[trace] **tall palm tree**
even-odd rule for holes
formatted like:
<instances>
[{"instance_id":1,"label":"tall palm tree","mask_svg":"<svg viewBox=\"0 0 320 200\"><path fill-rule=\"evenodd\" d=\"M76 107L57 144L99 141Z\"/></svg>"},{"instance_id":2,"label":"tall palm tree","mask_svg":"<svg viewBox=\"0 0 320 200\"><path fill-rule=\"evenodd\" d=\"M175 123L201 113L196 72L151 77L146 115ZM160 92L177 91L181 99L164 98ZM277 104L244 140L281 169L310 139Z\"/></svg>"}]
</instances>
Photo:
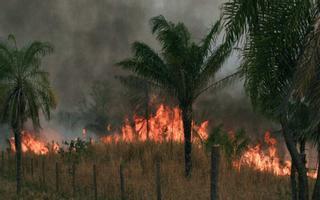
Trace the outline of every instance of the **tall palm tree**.
<instances>
[{"instance_id":1,"label":"tall palm tree","mask_svg":"<svg viewBox=\"0 0 320 200\"><path fill-rule=\"evenodd\" d=\"M316 12L314 16L315 25L316 24L309 34L306 40L304 53L302 55L299 60L295 78L296 82L295 85L296 93L301 97L305 98L310 107L313 113L312 120L306 132L305 136L310 140L317 146L318 150L318 174L314 189L313 195L312 199L320 199L320 134L320 91L319 87L320 85L320 81L319 77L320 73L319 68L320 70L320 25L319 27L320 19L320 8L318 0L315 8Z\"/></svg>"},{"instance_id":2,"label":"tall palm tree","mask_svg":"<svg viewBox=\"0 0 320 200\"><path fill-rule=\"evenodd\" d=\"M319 110L320 106L320 89L319 91L320 82L319 77L320 73L319 69L320 57L320 25L319 27L320 19L320 6L319 1L315 1L315 14L313 18L315 25L311 30L306 40L304 53L300 56L296 73L296 81L295 88L297 93L300 97L304 97L309 104L313 112L312 121L309 128L306 132L306 137L312 140L316 145L318 149L318 174L315 186L314 188L313 199L320 199L320 134L320 114Z\"/></svg>"},{"instance_id":3,"label":"tall palm tree","mask_svg":"<svg viewBox=\"0 0 320 200\"><path fill-rule=\"evenodd\" d=\"M308 188L307 173L305 165L294 142L294 134L289 130L288 123L290 114L289 103L296 101L293 97L294 88L295 74L300 59L304 53L306 48L305 46L310 34L314 29L319 6L312 0L231 0L223 5L223 12L224 24L226 28L226 40L228 45L243 44L243 61L241 67L245 77L245 88L251 99L254 108L262 113L266 116L281 124L283 131L283 135L294 165L298 172L299 186L299 199L308 199Z\"/></svg>"},{"instance_id":4,"label":"tall palm tree","mask_svg":"<svg viewBox=\"0 0 320 200\"><path fill-rule=\"evenodd\" d=\"M41 58L49 53L53 50L50 44L35 41L21 48L18 48L14 36L10 35L7 41L0 43L0 86L5 88L4 99L2 110L3 116L5 120L11 127L14 132L16 155L16 178L17 194L20 194L21 190L21 165L22 160L21 137L21 133L23 126L27 119L31 120L35 129L40 128L40 111L48 120L50 117L50 110L55 107L55 100L48 78L48 73L41 69Z\"/></svg>"},{"instance_id":5,"label":"tall palm tree","mask_svg":"<svg viewBox=\"0 0 320 200\"><path fill-rule=\"evenodd\" d=\"M125 69L131 70L139 76L143 77L157 86L165 90L172 96L176 98L179 104L182 114L184 132L185 152L185 173L186 177L190 177L192 166L191 155L192 143L191 145L193 105L198 96L208 89L220 85L221 81L208 86L213 76L221 67L230 52L226 45L216 45L216 41L220 30L220 21L216 22L207 35L198 43L191 40L191 35L186 26L182 23L175 24L167 20L161 15L150 19L152 31L161 45L161 49L159 53L155 52L151 47L144 43L138 42L134 42L132 46L133 57L117 63ZM235 73L222 81L230 80L239 74Z\"/></svg>"}]
</instances>

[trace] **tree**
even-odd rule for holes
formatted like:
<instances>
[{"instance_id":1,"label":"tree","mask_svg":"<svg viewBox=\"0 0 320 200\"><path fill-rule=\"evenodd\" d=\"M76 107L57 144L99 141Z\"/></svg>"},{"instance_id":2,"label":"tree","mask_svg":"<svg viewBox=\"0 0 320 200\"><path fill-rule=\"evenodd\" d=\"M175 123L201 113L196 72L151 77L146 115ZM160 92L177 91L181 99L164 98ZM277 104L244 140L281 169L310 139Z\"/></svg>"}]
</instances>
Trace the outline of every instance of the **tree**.
<instances>
[{"instance_id":1,"label":"tree","mask_svg":"<svg viewBox=\"0 0 320 200\"><path fill-rule=\"evenodd\" d=\"M308 128L310 124L312 111L308 105L304 102L303 102L298 99L298 100L291 102L288 103L288 125L287 125L290 132L292 132L293 139L296 146L299 144L299 152L301 157L304 164L306 164L306 157L305 148L307 139L310 139L303 133L310 128ZM291 181L292 199L297 199L298 195L297 187L296 174L296 169L294 165L292 165L291 170L291 176L290 174Z\"/></svg>"},{"instance_id":2,"label":"tree","mask_svg":"<svg viewBox=\"0 0 320 200\"><path fill-rule=\"evenodd\" d=\"M243 55L243 61L241 66L245 79L245 88L250 97L252 104L255 109L271 119L281 124L284 138L292 159L294 167L297 169L299 182L299 199L308 199L308 183L306 167L295 144L293 132L289 128L289 122L290 110L288 105L296 100L293 97L294 79L295 73L301 57L304 53L306 48L306 43L310 34L314 29L319 6L314 1L308 0L231 0L223 5L223 12L224 24L227 32L226 37L227 45L232 46L238 43L244 44Z\"/></svg>"},{"instance_id":3,"label":"tree","mask_svg":"<svg viewBox=\"0 0 320 200\"><path fill-rule=\"evenodd\" d=\"M56 103L54 95L48 79L49 74L41 69L41 58L52 52L53 48L50 44L37 41L33 41L28 45L18 49L14 36L10 35L6 41L0 43L0 86L5 88L3 107L2 108L3 118L11 127L14 133L16 154L16 184L17 194L21 194L21 165L22 160L21 137L21 133L23 126L27 119L31 120L35 129L41 128L40 123L40 112L49 120L51 109L55 107Z\"/></svg>"},{"instance_id":4,"label":"tree","mask_svg":"<svg viewBox=\"0 0 320 200\"><path fill-rule=\"evenodd\" d=\"M94 81L90 89L89 98L82 99L79 106L80 114L85 121L87 121L85 128L94 132L98 134L104 134L107 130L110 123L110 111L109 113L111 103L113 98L112 95L109 82L104 80L105 81Z\"/></svg>"},{"instance_id":5,"label":"tree","mask_svg":"<svg viewBox=\"0 0 320 200\"><path fill-rule=\"evenodd\" d=\"M121 76L117 77L119 80L128 90L125 94L126 98L130 101L130 105L134 107L133 109L134 115L140 112L144 113L141 115L144 116L145 121L143 122L146 128L146 133L147 141L149 138L149 134L150 130L149 123L150 114L151 114L150 108L151 90L151 84L150 84L145 80L136 76L130 75L126 76Z\"/></svg>"},{"instance_id":6,"label":"tree","mask_svg":"<svg viewBox=\"0 0 320 200\"><path fill-rule=\"evenodd\" d=\"M192 165L191 156L192 144L191 144L193 105L198 96L208 89L217 87L221 82L219 82L209 85L212 77L221 67L230 52L226 45L216 45L216 41L220 30L220 21L216 22L209 32L200 42L196 43L191 40L191 35L186 26L182 23L175 24L167 20L162 15L154 17L150 20L151 24L152 32L160 43L161 49L159 53L155 52L151 47L144 43L138 42L134 42L132 46L133 56L118 63L122 67L133 72L139 76L144 78L155 85L161 88L177 100L182 113L184 133L185 151L185 174L188 178L191 174ZM238 75L237 73L230 76L222 81L230 80Z\"/></svg>"},{"instance_id":7,"label":"tree","mask_svg":"<svg viewBox=\"0 0 320 200\"><path fill-rule=\"evenodd\" d=\"M320 199L320 134L320 115L319 111L320 105L320 92L319 88L320 84L319 78L320 56L319 46L320 40L320 30L319 21L320 23L319 13L320 9L319 2L317 0L315 6L316 14L313 19L316 25L311 30L306 40L305 49L302 55L300 56L297 69L295 76L295 86L296 94L300 97L305 99L313 113L310 124L305 132L305 137L313 142L317 146L318 150L318 174L313 193L312 198L313 200Z\"/></svg>"},{"instance_id":8,"label":"tree","mask_svg":"<svg viewBox=\"0 0 320 200\"><path fill-rule=\"evenodd\" d=\"M2 105L4 100L5 88L4 88L0 86L0 108Z\"/></svg>"},{"instance_id":9,"label":"tree","mask_svg":"<svg viewBox=\"0 0 320 200\"><path fill-rule=\"evenodd\" d=\"M250 142L250 140L246 133L245 129L242 128L238 129L233 133L226 133L228 132L223 129L223 124L219 124L219 125L213 128L211 133L208 138L205 142L205 146L208 151L211 150L212 146L217 144L221 145L224 155L228 163L229 167L231 167L233 161L239 160L244 151L248 149L248 146Z\"/></svg>"}]
</instances>

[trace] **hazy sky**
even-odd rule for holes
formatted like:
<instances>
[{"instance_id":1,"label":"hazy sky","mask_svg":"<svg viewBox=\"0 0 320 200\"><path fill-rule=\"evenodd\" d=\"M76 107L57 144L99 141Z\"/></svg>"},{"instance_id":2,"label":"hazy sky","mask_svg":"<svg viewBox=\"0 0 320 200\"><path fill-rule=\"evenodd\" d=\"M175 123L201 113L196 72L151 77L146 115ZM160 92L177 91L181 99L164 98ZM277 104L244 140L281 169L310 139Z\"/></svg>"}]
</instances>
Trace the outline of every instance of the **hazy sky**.
<instances>
[{"instance_id":1,"label":"hazy sky","mask_svg":"<svg viewBox=\"0 0 320 200\"><path fill-rule=\"evenodd\" d=\"M108 0L9 0L0 2L0 37L5 37L11 33L15 34L19 45L23 45L27 41L36 40L49 41L55 46L55 53L45 59L44 66L50 72L52 82L57 92L60 106L68 109L90 84L95 79L103 79L114 80L115 75L121 73L119 68L113 66L114 63L130 55L130 44L137 39L157 46L150 32L149 19L154 16L161 14L173 21L183 21L191 30L195 39L199 39L210 27L220 15L219 8L223 0ZM234 66L228 66L229 70Z\"/></svg>"}]
</instances>

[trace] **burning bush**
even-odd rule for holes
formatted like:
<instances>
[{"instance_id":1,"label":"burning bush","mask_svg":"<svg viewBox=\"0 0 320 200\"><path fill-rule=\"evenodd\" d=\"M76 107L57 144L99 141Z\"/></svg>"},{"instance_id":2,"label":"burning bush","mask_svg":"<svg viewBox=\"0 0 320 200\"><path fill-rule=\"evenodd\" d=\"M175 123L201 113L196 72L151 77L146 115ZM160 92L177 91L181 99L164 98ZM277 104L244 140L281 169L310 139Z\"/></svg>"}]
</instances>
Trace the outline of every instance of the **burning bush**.
<instances>
[{"instance_id":1,"label":"burning bush","mask_svg":"<svg viewBox=\"0 0 320 200\"><path fill-rule=\"evenodd\" d=\"M27 131L24 131L20 134L22 135L21 139L22 147L22 151L25 152L30 152L40 155L46 154L52 152L57 153L60 147L57 143L53 141L50 143L48 143L42 140L35 137L35 134L32 133ZM11 137L9 140L10 149L15 152L15 142L14 137Z\"/></svg>"},{"instance_id":2,"label":"burning bush","mask_svg":"<svg viewBox=\"0 0 320 200\"><path fill-rule=\"evenodd\" d=\"M63 144L67 147L65 148L60 148L59 153L63 159L64 159L67 161L76 161L78 162L81 158L85 156L89 156L90 152L91 143L90 141L88 142L80 139L80 138L76 138L78 139L68 141L64 141ZM64 150L66 149L67 151Z\"/></svg>"},{"instance_id":3,"label":"burning bush","mask_svg":"<svg viewBox=\"0 0 320 200\"><path fill-rule=\"evenodd\" d=\"M130 124L128 118L125 123L121 129L121 133L116 133L112 135L102 137L101 141L105 143L117 142L121 141L128 142L141 141L145 141L148 139L152 141L159 142L170 141L181 142L184 140L183 134L183 130L181 110L178 107L172 108L163 104L161 104L158 108L154 116L150 116L150 118L146 119L140 116L134 116L134 124L132 125ZM193 121L193 142L201 142L206 139L207 139L208 135L207 133L208 121L205 121L198 125Z\"/></svg>"}]
</instances>

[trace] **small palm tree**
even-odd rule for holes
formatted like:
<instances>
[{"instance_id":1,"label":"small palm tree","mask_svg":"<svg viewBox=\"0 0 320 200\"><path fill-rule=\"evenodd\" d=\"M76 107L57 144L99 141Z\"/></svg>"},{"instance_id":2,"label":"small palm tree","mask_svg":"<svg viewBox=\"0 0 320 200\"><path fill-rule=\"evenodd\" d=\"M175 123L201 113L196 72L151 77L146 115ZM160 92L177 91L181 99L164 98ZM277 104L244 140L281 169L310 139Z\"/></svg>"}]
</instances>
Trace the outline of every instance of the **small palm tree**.
<instances>
[{"instance_id":1,"label":"small palm tree","mask_svg":"<svg viewBox=\"0 0 320 200\"><path fill-rule=\"evenodd\" d=\"M48 73L41 69L41 58L49 53L53 50L50 44L35 41L24 47L18 49L14 36L10 35L7 41L0 43L0 86L5 88L4 95L4 101L2 107L3 118L11 127L14 132L16 155L16 168L17 194L20 194L21 190L21 163L22 159L21 138L21 133L23 126L27 119L31 119L32 122L35 129L40 128L40 111L48 120L50 117L50 110L56 106L55 100L48 78Z\"/></svg>"},{"instance_id":2,"label":"small palm tree","mask_svg":"<svg viewBox=\"0 0 320 200\"><path fill-rule=\"evenodd\" d=\"M217 86L221 83L236 77L237 73L232 75L220 82L209 85L210 80L221 67L230 52L226 45L216 45L216 40L219 34L220 28L220 21L216 22L207 35L198 43L192 41L190 33L183 23L179 23L175 24L167 20L161 15L151 19L152 34L155 34L162 47L158 54L149 45L139 42L133 43L132 50L134 54L133 57L117 63L125 69L131 70L139 76L144 78L155 85L165 90L171 96L176 98L182 113L184 133L185 151L185 174L188 178L191 174L192 163L191 160L191 152L192 146L191 141L193 104L199 95L208 89Z\"/></svg>"},{"instance_id":3,"label":"small palm tree","mask_svg":"<svg viewBox=\"0 0 320 200\"><path fill-rule=\"evenodd\" d=\"M211 133L208 138L205 142L206 149L209 151L211 148L213 144L217 144L221 145L224 155L225 156L228 163L229 167L231 167L233 161L239 160L244 151L248 149L248 146L250 142L250 140L246 133L245 129L242 128L238 129L233 133L229 133L223 129L223 124L219 124L219 125L213 128Z\"/></svg>"}]
</instances>

